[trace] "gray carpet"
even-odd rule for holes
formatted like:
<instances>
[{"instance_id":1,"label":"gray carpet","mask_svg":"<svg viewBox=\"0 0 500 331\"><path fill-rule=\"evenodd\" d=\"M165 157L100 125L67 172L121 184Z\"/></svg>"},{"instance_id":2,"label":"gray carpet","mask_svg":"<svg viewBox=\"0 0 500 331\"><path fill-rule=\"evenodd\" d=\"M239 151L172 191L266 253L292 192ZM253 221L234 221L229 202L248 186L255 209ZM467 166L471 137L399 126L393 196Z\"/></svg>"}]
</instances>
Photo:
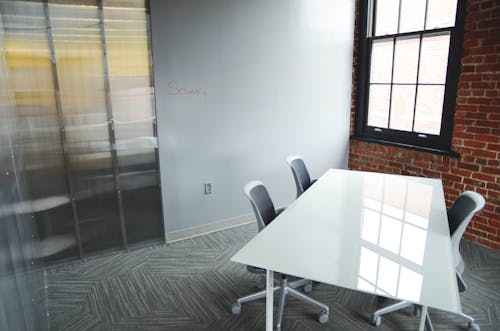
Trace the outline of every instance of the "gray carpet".
<instances>
[{"instance_id":1,"label":"gray carpet","mask_svg":"<svg viewBox=\"0 0 500 331\"><path fill-rule=\"evenodd\" d=\"M51 330L263 330L265 325L265 301L259 301L243 304L241 314L237 316L231 314L230 305L236 298L255 291L255 276L247 272L245 266L230 262L230 257L257 232L254 224L238 227L170 244L162 244L147 248L76 262L62 266L52 267L47 270L49 317ZM318 323L316 310L292 298L287 300L283 325L284 330L416 330L418 325L418 318L414 317L410 308L384 316L380 328L373 327L368 321L371 312L394 301L328 285L315 284L310 296L330 306L330 320L324 326ZM465 278L469 288L461 295L463 311L473 316L483 331L500 330L500 251L491 250L466 241L461 244L466 265ZM446 313L430 309L431 316L436 330L467 330L467 323Z\"/></svg>"}]
</instances>

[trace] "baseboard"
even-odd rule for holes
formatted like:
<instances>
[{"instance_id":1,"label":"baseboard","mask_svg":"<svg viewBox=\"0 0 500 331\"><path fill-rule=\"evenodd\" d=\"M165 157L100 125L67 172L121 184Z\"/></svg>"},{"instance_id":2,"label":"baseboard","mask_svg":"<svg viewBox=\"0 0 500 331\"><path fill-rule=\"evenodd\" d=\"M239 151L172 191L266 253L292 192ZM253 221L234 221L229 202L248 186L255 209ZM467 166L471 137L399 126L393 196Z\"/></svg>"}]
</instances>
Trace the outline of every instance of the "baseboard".
<instances>
[{"instance_id":1,"label":"baseboard","mask_svg":"<svg viewBox=\"0 0 500 331\"><path fill-rule=\"evenodd\" d=\"M208 224L175 231L167 232L165 237L167 243L171 243L177 241L191 238L222 230L231 228L255 222L255 217L253 213L230 218L217 221Z\"/></svg>"}]
</instances>

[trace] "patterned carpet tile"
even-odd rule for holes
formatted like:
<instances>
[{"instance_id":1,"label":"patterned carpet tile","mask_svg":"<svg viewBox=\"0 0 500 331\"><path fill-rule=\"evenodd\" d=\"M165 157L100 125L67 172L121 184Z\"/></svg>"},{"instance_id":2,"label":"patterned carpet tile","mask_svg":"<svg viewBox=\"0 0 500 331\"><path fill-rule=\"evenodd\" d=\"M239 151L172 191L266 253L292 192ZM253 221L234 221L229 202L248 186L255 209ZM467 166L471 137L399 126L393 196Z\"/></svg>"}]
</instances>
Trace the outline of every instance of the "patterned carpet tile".
<instances>
[{"instance_id":1,"label":"patterned carpet tile","mask_svg":"<svg viewBox=\"0 0 500 331\"><path fill-rule=\"evenodd\" d=\"M53 267L47 270L48 298L51 330L257 330L263 330L265 325L265 304L263 300L243 304L241 313L237 316L231 313L230 306L237 298L251 293L257 290L255 286L256 276L247 272L245 266L231 262L230 257L246 242L256 234L256 226L251 224L169 244L161 244L154 246L76 262L62 266ZM378 329L369 323L370 313L395 301L333 286L315 283L310 296L330 306L330 319L324 326L317 321L318 310L292 298L287 299L283 325L284 330L416 330L418 325L418 318L413 315L413 309L409 308L383 316L381 325ZM500 252L481 247L469 242L464 242L462 249L467 268L464 275L469 289L461 295L463 311L473 316L483 331L500 330ZM467 330L467 323L445 312L429 309L436 330Z\"/></svg>"}]
</instances>

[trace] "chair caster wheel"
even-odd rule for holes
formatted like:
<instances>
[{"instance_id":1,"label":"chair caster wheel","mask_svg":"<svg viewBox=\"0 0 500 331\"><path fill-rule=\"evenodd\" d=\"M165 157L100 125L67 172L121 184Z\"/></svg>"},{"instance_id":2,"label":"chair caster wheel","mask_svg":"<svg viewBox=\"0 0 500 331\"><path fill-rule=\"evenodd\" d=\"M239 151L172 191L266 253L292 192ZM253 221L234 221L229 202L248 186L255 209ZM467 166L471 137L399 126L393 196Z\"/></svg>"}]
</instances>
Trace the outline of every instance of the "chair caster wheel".
<instances>
[{"instance_id":1,"label":"chair caster wheel","mask_svg":"<svg viewBox=\"0 0 500 331\"><path fill-rule=\"evenodd\" d=\"M231 308L232 314L236 315L240 314L241 310L241 304L240 304L236 302L231 305Z\"/></svg>"},{"instance_id":2,"label":"chair caster wheel","mask_svg":"<svg viewBox=\"0 0 500 331\"><path fill-rule=\"evenodd\" d=\"M324 324L328 322L329 318L329 316L327 312L323 311L319 314L319 315L318 319L321 324Z\"/></svg>"},{"instance_id":3,"label":"chair caster wheel","mask_svg":"<svg viewBox=\"0 0 500 331\"><path fill-rule=\"evenodd\" d=\"M480 331L480 328L478 324L471 322L469 322L468 329L468 331Z\"/></svg>"},{"instance_id":4,"label":"chair caster wheel","mask_svg":"<svg viewBox=\"0 0 500 331\"><path fill-rule=\"evenodd\" d=\"M381 322L381 317L374 314L371 317L370 321L373 325L377 327L380 326Z\"/></svg>"},{"instance_id":5,"label":"chair caster wheel","mask_svg":"<svg viewBox=\"0 0 500 331\"><path fill-rule=\"evenodd\" d=\"M306 293L310 293L312 290L312 282L307 284L303 287L304 292Z\"/></svg>"},{"instance_id":6,"label":"chair caster wheel","mask_svg":"<svg viewBox=\"0 0 500 331\"><path fill-rule=\"evenodd\" d=\"M413 315L416 317L420 317L421 315L421 308L419 306L415 305L414 304Z\"/></svg>"}]
</instances>

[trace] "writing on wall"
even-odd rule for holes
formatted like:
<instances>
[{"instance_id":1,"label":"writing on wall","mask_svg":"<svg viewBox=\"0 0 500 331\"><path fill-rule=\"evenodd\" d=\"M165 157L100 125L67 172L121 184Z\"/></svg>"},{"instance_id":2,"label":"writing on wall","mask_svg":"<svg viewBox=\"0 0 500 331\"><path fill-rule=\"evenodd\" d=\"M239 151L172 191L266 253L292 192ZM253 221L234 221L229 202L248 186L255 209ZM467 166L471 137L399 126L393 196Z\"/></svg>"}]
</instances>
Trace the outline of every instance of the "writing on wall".
<instances>
[{"instance_id":1,"label":"writing on wall","mask_svg":"<svg viewBox=\"0 0 500 331\"><path fill-rule=\"evenodd\" d=\"M207 94L207 89L199 87L182 87L178 86L177 81L173 80L171 80L168 84L168 94L171 95L193 96L204 96L206 100Z\"/></svg>"}]
</instances>

